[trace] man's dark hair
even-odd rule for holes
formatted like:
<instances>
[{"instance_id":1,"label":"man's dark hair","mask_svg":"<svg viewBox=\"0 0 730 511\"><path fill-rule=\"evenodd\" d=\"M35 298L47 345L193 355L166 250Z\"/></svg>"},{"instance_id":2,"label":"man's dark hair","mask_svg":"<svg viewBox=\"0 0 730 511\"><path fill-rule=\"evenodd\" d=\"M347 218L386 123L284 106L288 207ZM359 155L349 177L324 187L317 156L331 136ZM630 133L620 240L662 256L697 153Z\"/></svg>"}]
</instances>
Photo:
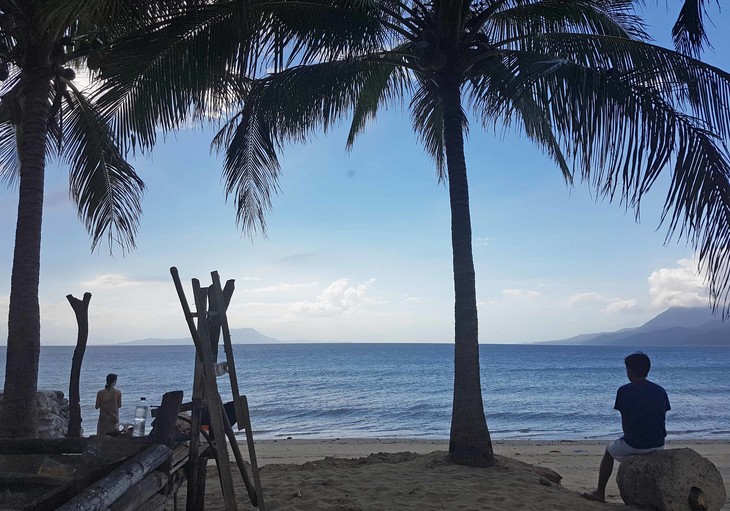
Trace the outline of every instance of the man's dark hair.
<instances>
[{"instance_id":1,"label":"man's dark hair","mask_svg":"<svg viewBox=\"0 0 730 511\"><path fill-rule=\"evenodd\" d=\"M640 352L636 352L626 357L624 361L626 368L630 370L636 376L645 378L648 374L651 366L650 358L644 353Z\"/></svg>"},{"instance_id":2,"label":"man's dark hair","mask_svg":"<svg viewBox=\"0 0 730 511\"><path fill-rule=\"evenodd\" d=\"M109 389L112 385L114 385L117 380L117 374L111 373L107 375L105 388Z\"/></svg>"}]
</instances>

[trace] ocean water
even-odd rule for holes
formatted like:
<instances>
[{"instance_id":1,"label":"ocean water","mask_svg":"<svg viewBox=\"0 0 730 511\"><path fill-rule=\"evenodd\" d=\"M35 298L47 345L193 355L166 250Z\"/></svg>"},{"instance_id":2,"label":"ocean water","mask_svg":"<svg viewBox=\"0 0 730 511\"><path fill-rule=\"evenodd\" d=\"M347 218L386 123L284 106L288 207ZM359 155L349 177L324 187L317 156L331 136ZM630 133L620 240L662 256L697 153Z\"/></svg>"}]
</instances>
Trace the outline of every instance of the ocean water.
<instances>
[{"instance_id":1,"label":"ocean water","mask_svg":"<svg viewBox=\"0 0 730 511\"><path fill-rule=\"evenodd\" d=\"M451 410L453 371L453 344L278 344L274 345L234 345L240 393L248 395L254 438L409 437L428 439L448 439ZM616 388L627 382L622 358L634 350L621 347L522 345L480 345L484 410L494 439L603 439L618 436L621 428L619 413L613 410ZM651 347L643 350L653 359L649 378L666 388L673 408L667 417L669 439L730 439L730 347ZM96 391L103 387L107 372L119 374L118 387L124 395L120 421L132 423L135 404L142 395L153 405L159 403L164 392L183 389L185 402L191 399L194 349L190 346L88 346L81 373L81 399L84 434L95 434L97 415L94 405ZM73 347L42 347L39 387L67 391ZM217 379L223 400L231 399L228 377ZM0 350L0 378L4 382L5 349Z\"/></svg>"}]
</instances>

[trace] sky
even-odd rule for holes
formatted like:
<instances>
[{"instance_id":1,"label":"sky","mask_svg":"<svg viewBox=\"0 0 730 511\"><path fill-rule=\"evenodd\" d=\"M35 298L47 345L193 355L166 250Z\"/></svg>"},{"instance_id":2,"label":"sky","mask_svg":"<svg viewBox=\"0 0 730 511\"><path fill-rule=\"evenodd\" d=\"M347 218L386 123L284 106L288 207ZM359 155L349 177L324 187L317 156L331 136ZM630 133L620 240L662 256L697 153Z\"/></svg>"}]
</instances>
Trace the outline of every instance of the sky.
<instances>
[{"instance_id":1,"label":"sky","mask_svg":"<svg viewBox=\"0 0 730 511\"><path fill-rule=\"evenodd\" d=\"M290 146L281 154L282 178L267 223L267 237L243 235L236 224L233 200L227 201L220 175L221 161L208 147L214 130L187 129L167 136L150 155L131 160L147 187L136 251L110 254L105 244L92 254L90 240L68 196L68 170L54 163L47 167L40 292L43 345L75 344L77 332L74 314L65 297L91 292L89 344L107 344L154 337L177 338L189 335L168 269L176 266L192 302L190 279L197 278L206 286L215 270L223 281L234 278L236 288L227 314L231 328L251 327L281 341L354 342L453 342L453 289L448 192L411 131L407 112L393 109L379 116L348 154L345 148L346 126L313 138L308 144ZM666 230L658 225L667 182L659 182L643 202L640 223L618 203L597 202L588 185L567 186L555 164L524 138L511 131L485 131L473 123L465 151L469 173L480 342L516 343L560 339L576 335L639 326L670 306L707 306L707 291L697 270L693 249L682 240L665 243ZM0 317L7 318L18 189L0 189L0 308ZM730 71L729 34L720 30L729 17L711 1L709 35L714 47L705 51L704 60ZM679 0L647 2L646 19L657 42L667 47ZM0 322L0 342L7 340L7 321Z\"/></svg>"}]
</instances>

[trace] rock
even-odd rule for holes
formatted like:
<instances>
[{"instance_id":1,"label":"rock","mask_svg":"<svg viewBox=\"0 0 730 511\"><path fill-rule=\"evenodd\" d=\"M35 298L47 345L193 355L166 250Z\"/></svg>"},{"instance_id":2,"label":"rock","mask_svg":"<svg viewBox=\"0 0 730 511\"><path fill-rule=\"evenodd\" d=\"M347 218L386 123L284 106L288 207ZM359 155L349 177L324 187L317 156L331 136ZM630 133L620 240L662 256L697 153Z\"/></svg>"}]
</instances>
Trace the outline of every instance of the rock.
<instances>
[{"instance_id":1,"label":"rock","mask_svg":"<svg viewBox=\"0 0 730 511\"><path fill-rule=\"evenodd\" d=\"M621 496L626 505L635 505L659 511L718 511L723 507L726 497L724 485L721 474L715 465L692 449L684 448L658 451L645 455L633 456L620 464L617 476L617 481Z\"/></svg>"},{"instance_id":2,"label":"rock","mask_svg":"<svg viewBox=\"0 0 730 511\"><path fill-rule=\"evenodd\" d=\"M36 418L39 438L60 438L64 437L68 430L68 413L69 407L62 391L39 389L36 395ZM0 393L0 402L2 399L2 393Z\"/></svg>"},{"instance_id":3,"label":"rock","mask_svg":"<svg viewBox=\"0 0 730 511\"><path fill-rule=\"evenodd\" d=\"M533 470L538 474L549 481L556 484L561 484L562 477L556 472L548 468L540 466L533 466Z\"/></svg>"}]
</instances>

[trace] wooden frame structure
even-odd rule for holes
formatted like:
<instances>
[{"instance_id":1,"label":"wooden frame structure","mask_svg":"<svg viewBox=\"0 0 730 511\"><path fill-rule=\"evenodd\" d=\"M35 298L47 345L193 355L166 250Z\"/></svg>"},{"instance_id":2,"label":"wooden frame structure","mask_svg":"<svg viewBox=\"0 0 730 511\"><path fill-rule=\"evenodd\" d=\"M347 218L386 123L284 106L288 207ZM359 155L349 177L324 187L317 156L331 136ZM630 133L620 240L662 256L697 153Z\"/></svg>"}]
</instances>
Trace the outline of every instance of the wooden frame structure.
<instances>
[{"instance_id":1,"label":"wooden frame structure","mask_svg":"<svg viewBox=\"0 0 730 511\"><path fill-rule=\"evenodd\" d=\"M193 296L196 312L191 311L177 269L173 266L170 271L196 351L191 414L191 434L187 472L188 478L186 510L191 511L202 509L205 489L205 462L201 467L200 442L201 420L203 409L207 408L210 419L210 430L206 437L217 465L226 511L237 510L228 450L228 440L252 505L266 511L255 451L246 396L240 396L230 333L226 314L234 289L234 280L228 280L223 288L217 271L211 272L212 284L206 288L201 287L199 279L192 279ZM221 333L233 398L236 420L239 430L244 429L248 446L253 482L249 476L229 419L225 412L217 384L215 366L219 349L219 341Z\"/></svg>"}]
</instances>

